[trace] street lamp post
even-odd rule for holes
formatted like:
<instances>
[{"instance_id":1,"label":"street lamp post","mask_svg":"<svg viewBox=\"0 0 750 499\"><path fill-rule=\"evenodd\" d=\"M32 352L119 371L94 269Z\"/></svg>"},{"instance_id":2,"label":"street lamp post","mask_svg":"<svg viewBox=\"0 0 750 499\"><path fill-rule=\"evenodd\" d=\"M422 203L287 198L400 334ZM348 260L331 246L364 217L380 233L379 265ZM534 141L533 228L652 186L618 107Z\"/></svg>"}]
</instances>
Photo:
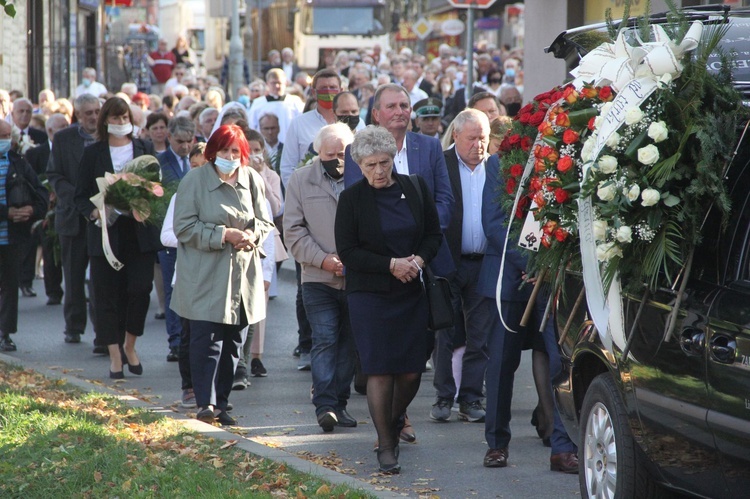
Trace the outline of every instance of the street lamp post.
<instances>
[{"instance_id":1,"label":"street lamp post","mask_svg":"<svg viewBox=\"0 0 750 499\"><path fill-rule=\"evenodd\" d=\"M243 46L240 34L239 5L240 0L232 0L231 34L229 50L229 70L230 92L233 99L236 98L238 90L243 84L242 78L243 66Z\"/></svg>"}]
</instances>

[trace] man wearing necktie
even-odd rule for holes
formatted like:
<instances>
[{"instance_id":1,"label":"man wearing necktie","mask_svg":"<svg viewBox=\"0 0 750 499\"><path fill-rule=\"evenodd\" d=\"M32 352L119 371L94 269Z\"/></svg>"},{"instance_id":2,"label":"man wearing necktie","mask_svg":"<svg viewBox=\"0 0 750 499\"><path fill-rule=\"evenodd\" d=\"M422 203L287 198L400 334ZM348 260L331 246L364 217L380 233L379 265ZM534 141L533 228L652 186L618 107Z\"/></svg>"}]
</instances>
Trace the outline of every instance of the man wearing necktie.
<instances>
[{"instance_id":1,"label":"man wearing necktie","mask_svg":"<svg viewBox=\"0 0 750 499\"><path fill-rule=\"evenodd\" d=\"M162 183L175 191L180 181L190 169L189 154L195 140L195 123L187 117L180 117L172 118L168 125L168 149L158 155L162 173ZM167 248L158 252L159 261L163 278L165 301L166 328L168 335L169 352L166 361L173 362L179 361L179 350L181 330L182 330L180 317L170 309L172 289L172 281L175 270L176 254L176 248Z\"/></svg>"}]
</instances>

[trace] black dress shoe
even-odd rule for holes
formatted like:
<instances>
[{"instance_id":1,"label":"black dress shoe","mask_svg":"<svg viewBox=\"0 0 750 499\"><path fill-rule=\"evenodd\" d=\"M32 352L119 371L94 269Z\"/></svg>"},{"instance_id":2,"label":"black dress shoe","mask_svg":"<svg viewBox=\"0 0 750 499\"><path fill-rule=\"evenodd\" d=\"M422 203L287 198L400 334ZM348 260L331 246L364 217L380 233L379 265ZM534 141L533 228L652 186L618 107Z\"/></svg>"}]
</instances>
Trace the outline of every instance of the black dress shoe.
<instances>
[{"instance_id":1,"label":"black dress shoe","mask_svg":"<svg viewBox=\"0 0 750 499\"><path fill-rule=\"evenodd\" d=\"M65 343L80 343L80 333L76 332L70 332L66 331L65 334Z\"/></svg>"},{"instance_id":2,"label":"black dress shoe","mask_svg":"<svg viewBox=\"0 0 750 499\"><path fill-rule=\"evenodd\" d=\"M95 345L93 349L93 354L101 355L105 355L109 353L108 347L105 345Z\"/></svg>"},{"instance_id":3,"label":"black dress shoe","mask_svg":"<svg viewBox=\"0 0 750 499\"><path fill-rule=\"evenodd\" d=\"M483 463L483 467L494 468L507 467L508 453L508 447L498 449L488 449L484 458Z\"/></svg>"},{"instance_id":4,"label":"black dress shoe","mask_svg":"<svg viewBox=\"0 0 750 499\"><path fill-rule=\"evenodd\" d=\"M220 411L216 417L219 423L225 426L237 426L237 421L229 415L227 411Z\"/></svg>"},{"instance_id":5,"label":"black dress shoe","mask_svg":"<svg viewBox=\"0 0 750 499\"><path fill-rule=\"evenodd\" d=\"M335 411L336 417L338 421L338 426L345 427L351 427L349 428L357 427L357 421L348 413L346 409L340 409Z\"/></svg>"},{"instance_id":6,"label":"black dress shoe","mask_svg":"<svg viewBox=\"0 0 750 499\"><path fill-rule=\"evenodd\" d=\"M323 430L325 432L332 432L334 428L338 421L335 412L331 410L327 410L317 416L317 420L319 425Z\"/></svg>"},{"instance_id":7,"label":"black dress shoe","mask_svg":"<svg viewBox=\"0 0 750 499\"><path fill-rule=\"evenodd\" d=\"M196 415L196 419L206 423L211 424L215 420L215 416L214 411L210 408L201 408Z\"/></svg>"},{"instance_id":8,"label":"black dress shoe","mask_svg":"<svg viewBox=\"0 0 750 499\"><path fill-rule=\"evenodd\" d=\"M550 470L570 474L578 474L579 468L578 458L576 453L565 452L563 453L553 454L550 458Z\"/></svg>"},{"instance_id":9,"label":"black dress shoe","mask_svg":"<svg viewBox=\"0 0 750 499\"><path fill-rule=\"evenodd\" d=\"M0 351L8 352L12 352L17 350L16 344L12 341L8 335L0 336Z\"/></svg>"},{"instance_id":10,"label":"black dress shoe","mask_svg":"<svg viewBox=\"0 0 750 499\"><path fill-rule=\"evenodd\" d=\"M36 297L37 295L33 288L30 286L24 286L20 287L21 292L24 297Z\"/></svg>"},{"instance_id":11,"label":"black dress shoe","mask_svg":"<svg viewBox=\"0 0 750 499\"><path fill-rule=\"evenodd\" d=\"M122 370L120 371L115 372L110 370L109 375L110 378L115 380L124 379L124 373Z\"/></svg>"},{"instance_id":12,"label":"black dress shoe","mask_svg":"<svg viewBox=\"0 0 750 499\"><path fill-rule=\"evenodd\" d=\"M57 305L61 304L63 298L55 296L50 296L52 297L48 297L47 305Z\"/></svg>"},{"instance_id":13,"label":"black dress shoe","mask_svg":"<svg viewBox=\"0 0 750 499\"><path fill-rule=\"evenodd\" d=\"M155 319L160 320L164 320L165 318L165 313L159 312L154 315L154 317Z\"/></svg>"},{"instance_id":14,"label":"black dress shoe","mask_svg":"<svg viewBox=\"0 0 750 499\"><path fill-rule=\"evenodd\" d=\"M167 362L177 362L179 359L179 348L177 347L170 347L170 350L166 357Z\"/></svg>"}]
</instances>

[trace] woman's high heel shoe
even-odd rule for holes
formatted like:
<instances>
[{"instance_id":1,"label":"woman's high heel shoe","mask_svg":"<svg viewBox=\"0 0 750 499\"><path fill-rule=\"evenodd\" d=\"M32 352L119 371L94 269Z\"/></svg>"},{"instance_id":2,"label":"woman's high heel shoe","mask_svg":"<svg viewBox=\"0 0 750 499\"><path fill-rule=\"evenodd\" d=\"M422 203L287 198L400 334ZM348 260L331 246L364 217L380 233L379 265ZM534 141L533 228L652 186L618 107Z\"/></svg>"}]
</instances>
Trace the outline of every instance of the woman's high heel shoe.
<instances>
[{"instance_id":1,"label":"woman's high heel shoe","mask_svg":"<svg viewBox=\"0 0 750 499\"><path fill-rule=\"evenodd\" d=\"M376 453L379 465L379 471L384 474L399 474L401 468L398 462L398 445L392 449L378 449ZM393 458L394 458L392 462L384 462L384 458L388 453L392 454Z\"/></svg>"},{"instance_id":2,"label":"woman's high heel shoe","mask_svg":"<svg viewBox=\"0 0 750 499\"><path fill-rule=\"evenodd\" d=\"M143 375L143 368L142 363L135 365L131 364L128 360L126 353L125 355L124 347L120 346L121 355L123 366L127 364L128 365L128 369L132 374L139 375Z\"/></svg>"}]
</instances>

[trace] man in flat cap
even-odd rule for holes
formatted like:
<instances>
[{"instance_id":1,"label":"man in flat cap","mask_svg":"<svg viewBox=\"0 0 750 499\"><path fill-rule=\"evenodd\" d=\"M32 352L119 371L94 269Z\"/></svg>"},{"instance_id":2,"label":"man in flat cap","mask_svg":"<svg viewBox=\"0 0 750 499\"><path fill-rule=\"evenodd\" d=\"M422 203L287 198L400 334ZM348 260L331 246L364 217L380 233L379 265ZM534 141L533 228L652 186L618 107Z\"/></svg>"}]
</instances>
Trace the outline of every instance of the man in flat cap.
<instances>
[{"instance_id":1,"label":"man in flat cap","mask_svg":"<svg viewBox=\"0 0 750 499\"><path fill-rule=\"evenodd\" d=\"M414 105L415 121L419 133L425 135L440 139L441 125L440 119L442 112L442 104L440 100L435 98L430 97L421 100Z\"/></svg>"}]
</instances>

